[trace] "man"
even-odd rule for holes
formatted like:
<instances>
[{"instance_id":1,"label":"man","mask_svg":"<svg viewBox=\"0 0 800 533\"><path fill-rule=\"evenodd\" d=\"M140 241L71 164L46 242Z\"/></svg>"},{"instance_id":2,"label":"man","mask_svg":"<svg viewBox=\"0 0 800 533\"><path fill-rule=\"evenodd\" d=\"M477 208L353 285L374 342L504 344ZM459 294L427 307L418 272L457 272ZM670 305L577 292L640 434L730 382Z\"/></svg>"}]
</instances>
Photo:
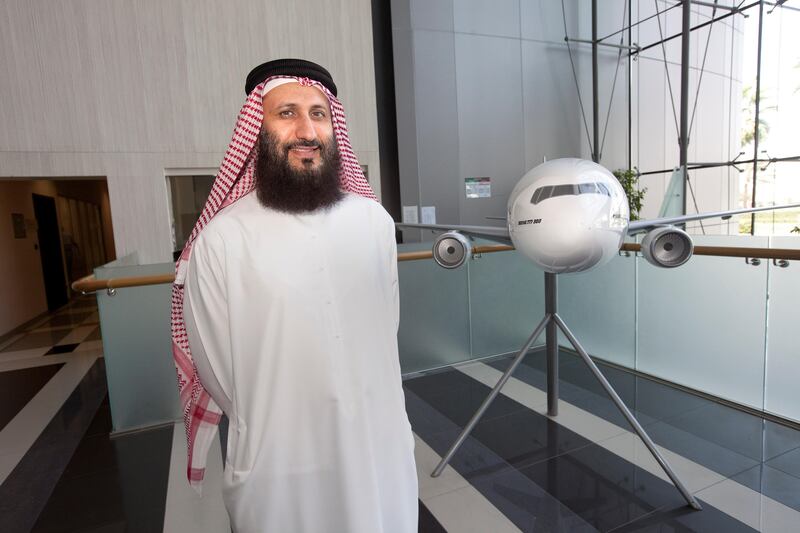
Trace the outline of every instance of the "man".
<instances>
[{"instance_id":1,"label":"man","mask_svg":"<svg viewBox=\"0 0 800 533\"><path fill-rule=\"evenodd\" d=\"M235 532L411 532L417 529L417 484L412 435L404 407L396 338L399 314L394 223L373 196L349 144L342 108L329 73L317 64L298 60L278 60L258 66L246 80L248 99L205 208L180 259L173 294L173 344L187 426L190 483L198 487L203 478L206 454L222 410L230 418L222 495Z\"/></svg>"}]
</instances>

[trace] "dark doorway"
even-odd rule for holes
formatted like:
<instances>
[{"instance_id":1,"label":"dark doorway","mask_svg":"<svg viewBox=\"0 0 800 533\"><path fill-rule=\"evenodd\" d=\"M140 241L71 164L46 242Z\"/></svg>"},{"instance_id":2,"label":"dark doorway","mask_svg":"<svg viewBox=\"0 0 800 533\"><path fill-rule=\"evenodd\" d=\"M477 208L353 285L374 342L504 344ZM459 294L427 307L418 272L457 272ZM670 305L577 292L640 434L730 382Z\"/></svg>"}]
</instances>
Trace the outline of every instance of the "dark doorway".
<instances>
[{"instance_id":1,"label":"dark doorway","mask_svg":"<svg viewBox=\"0 0 800 533\"><path fill-rule=\"evenodd\" d=\"M66 304L68 300L68 296L60 238L60 233L58 223L55 198L32 193L35 217L37 221L39 248L45 287L48 310L53 311Z\"/></svg>"}]
</instances>

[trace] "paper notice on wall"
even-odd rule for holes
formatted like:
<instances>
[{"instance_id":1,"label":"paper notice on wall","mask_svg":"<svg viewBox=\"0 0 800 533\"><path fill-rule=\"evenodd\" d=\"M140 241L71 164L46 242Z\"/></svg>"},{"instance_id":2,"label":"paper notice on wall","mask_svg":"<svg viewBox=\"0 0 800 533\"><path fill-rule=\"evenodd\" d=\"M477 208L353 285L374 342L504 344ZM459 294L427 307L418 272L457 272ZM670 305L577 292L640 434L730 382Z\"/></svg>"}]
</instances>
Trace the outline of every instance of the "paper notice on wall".
<instances>
[{"instance_id":1,"label":"paper notice on wall","mask_svg":"<svg viewBox=\"0 0 800 533\"><path fill-rule=\"evenodd\" d=\"M436 210L435 206L422 206L421 209L421 214L422 224L436 224Z\"/></svg>"},{"instance_id":2,"label":"paper notice on wall","mask_svg":"<svg viewBox=\"0 0 800 533\"><path fill-rule=\"evenodd\" d=\"M491 198L491 177L471 177L469 178L465 178L465 186L466 198Z\"/></svg>"},{"instance_id":3,"label":"paper notice on wall","mask_svg":"<svg viewBox=\"0 0 800 533\"><path fill-rule=\"evenodd\" d=\"M402 222L409 224L415 224L419 223L418 206L414 205L412 206L402 206Z\"/></svg>"}]
</instances>

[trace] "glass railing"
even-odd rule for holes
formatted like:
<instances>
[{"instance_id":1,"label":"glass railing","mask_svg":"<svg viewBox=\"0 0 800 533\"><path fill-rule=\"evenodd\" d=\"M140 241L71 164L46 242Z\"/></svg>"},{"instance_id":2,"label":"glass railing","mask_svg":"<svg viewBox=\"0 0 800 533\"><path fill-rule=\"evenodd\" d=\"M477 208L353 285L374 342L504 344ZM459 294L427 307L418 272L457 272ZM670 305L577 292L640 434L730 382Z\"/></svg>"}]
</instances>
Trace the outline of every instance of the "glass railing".
<instances>
[{"instance_id":1,"label":"glass railing","mask_svg":"<svg viewBox=\"0 0 800 533\"><path fill-rule=\"evenodd\" d=\"M114 433L175 421L181 416L177 393L176 376L171 354L170 315L170 285L152 285L117 289L112 297L105 291L97 291L97 297ZM94 270L96 279L106 279L169 273L174 271L174 264L168 263L139 265L136 254L132 254Z\"/></svg>"},{"instance_id":2,"label":"glass railing","mask_svg":"<svg viewBox=\"0 0 800 533\"><path fill-rule=\"evenodd\" d=\"M587 273L559 276L559 313L592 356L800 422L800 396L796 393L800 364L800 262L791 262L787 268L763 259L757 266L741 258L694 256L689 263L673 270L652 267L642 257L620 255L600 269ZM472 360L516 352L544 314L543 274L515 251L481 255L455 271L443 269L430 260L406 261L399 263L401 318L398 340L403 374L412 374ZM114 428L115 432L177 420L180 416L170 337L170 285L119 288L113 297L103 291L97 292ZM800 237L696 236L696 245L787 248L800 249ZM171 273L172 263L138 265L135 256L96 269L97 279ZM399 245L400 252L428 249L428 244Z\"/></svg>"},{"instance_id":3,"label":"glass railing","mask_svg":"<svg viewBox=\"0 0 800 533\"><path fill-rule=\"evenodd\" d=\"M598 358L783 417L800 421L800 397L795 390L800 366L800 264L792 261L787 268L768 260L747 261L743 258L694 256L687 264L675 269L656 268L634 254L618 256L602 268L586 273L559 276L559 312L590 354ZM402 370L409 374L443 366L517 351L544 313L543 274L514 251L480 256L455 271L444 270L429 260L400 264L401 303L400 350ZM695 245L800 249L800 237L694 236ZM401 251L421 249L422 244L400 245ZM562 336L559 344L569 347Z\"/></svg>"}]
</instances>

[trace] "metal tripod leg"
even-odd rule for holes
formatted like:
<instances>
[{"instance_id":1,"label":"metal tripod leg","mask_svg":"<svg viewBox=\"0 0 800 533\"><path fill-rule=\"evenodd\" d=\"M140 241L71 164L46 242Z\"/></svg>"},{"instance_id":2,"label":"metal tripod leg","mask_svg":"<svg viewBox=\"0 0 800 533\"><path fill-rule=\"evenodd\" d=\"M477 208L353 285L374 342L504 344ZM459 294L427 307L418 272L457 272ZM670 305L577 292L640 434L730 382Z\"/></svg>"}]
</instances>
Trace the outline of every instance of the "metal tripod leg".
<instances>
[{"instance_id":1,"label":"metal tripod leg","mask_svg":"<svg viewBox=\"0 0 800 533\"><path fill-rule=\"evenodd\" d=\"M548 416L558 416L559 382L559 366L558 327L555 322L551 320L548 324L546 330L546 360L547 392L547 410ZM545 282L545 313L551 316L557 315L558 300L557 297L557 274L547 272L544 274Z\"/></svg>"},{"instance_id":2,"label":"metal tripod leg","mask_svg":"<svg viewBox=\"0 0 800 533\"><path fill-rule=\"evenodd\" d=\"M701 510L702 508L698 502L682 483L665 459L660 453L653 442L604 376L563 321L560 316L554 314L551 319L562 331L598 380L657 461L689 504L694 509Z\"/></svg>"},{"instance_id":3,"label":"metal tripod leg","mask_svg":"<svg viewBox=\"0 0 800 533\"><path fill-rule=\"evenodd\" d=\"M470 420L459 436L431 474L434 477L438 477L461 446L505 384L525 356L532 345L542 332L547 324L551 322L551 315L546 314L529 338L490 393Z\"/></svg>"}]
</instances>

